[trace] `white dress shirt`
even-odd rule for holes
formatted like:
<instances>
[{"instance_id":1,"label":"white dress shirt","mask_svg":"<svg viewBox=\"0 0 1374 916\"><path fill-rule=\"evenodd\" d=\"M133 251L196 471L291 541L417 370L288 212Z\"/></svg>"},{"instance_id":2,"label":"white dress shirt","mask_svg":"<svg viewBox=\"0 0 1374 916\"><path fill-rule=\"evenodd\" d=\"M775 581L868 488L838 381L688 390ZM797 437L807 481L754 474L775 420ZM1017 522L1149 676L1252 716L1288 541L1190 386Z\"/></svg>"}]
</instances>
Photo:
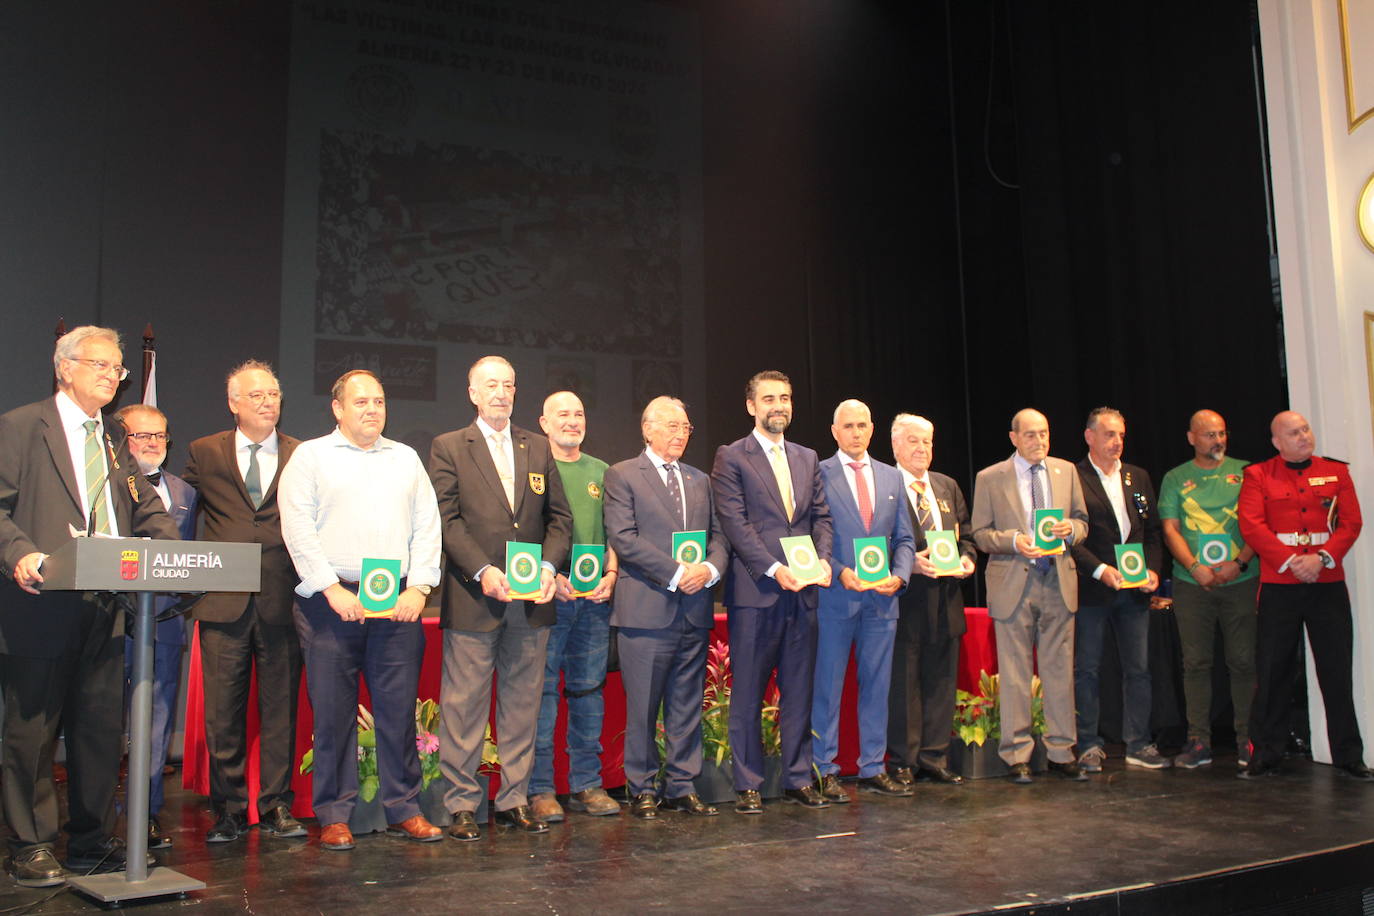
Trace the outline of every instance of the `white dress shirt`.
<instances>
[{"instance_id":1,"label":"white dress shirt","mask_svg":"<svg viewBox=\"0 0 1374 916\"><path fill-rule=\"evenodd\" d=\"M918 495L912 487L913 482L918 480L922 482L925 488L925 497L930 518L932 530L943 530L942 516L936 499L934 495L928 470L918 477L912 474L904 468L899 468L901 473L907 498L915 513L917 520L916 528L918 533L920 529L920 519L922 511L918 501Z\"/></svg>"},{"instance_id":2,"label":"white dress shirt","mask_svg":"<svg viewBox=\"0 0 1374 916\"><path fill-rule=\"evenodd\" d=\"M99 444L102 463L102 473L106 474L104 498L111 536L120 536L116 515L111 498L109 456L102 414L98 409L94 417L88 415L62 390L54 397L62 429L65 435L75 474L75 484L80 497L83 517L90 520L91 507L86 485L85 468L85 445L87 434L84 424L91 419L96 421L95 433ZM83 524L82 528L83 534L87 526ZM134 471L138 471L135 464Z\"/></svg>"},{"instance_id":3,"label":"white dress shirt","mask_svg":"<svg viewBox=\"0 0 1374 916\"><path fill-rule=\"evenodd\" d=\"M407 586L440 584L441 533L437 500L428 475L415 450L404 444L380 436L369 450L353 445L337 428L331 434L299 444L281 475L277 497L281 515L281 533L301 581L295 593L307 598L342 580L358 582L363 558L399 559Z\"/></svg>"},{"instance_id":4,"label":"white dress shirt","mask_svg":"<svg viewBox=\"0 0 1374 916\"><path fill-rule=\"evenodd\" d=\"M669 473L666 469L667 462L650 448L646 447L645 453L658 472L665 486L668 487L668 477ZM682 506L683 514L681 530L686 530L686 515L687 511L686 494L681 469L680 462L674 462L676 468L672 473L677 477L678 490L682 497ZM680 563L678 569L666 587L668 591L676 591L678 583L687 569ZM711 570L711 579L706 583L707 588L712 587L719 581L720 573L712 563L703 560L704 564ZM709 539L709 529L707 533Z\"/></svg>"},{"instance_id":5,"label":"white dress shirt","mask_svg":"<svg viewBox=\"0 0 1374 916\"><path fill-rule=\"evenodd\" d=\"M1109 500L1118 523L1120 543L1126 543L1131 531L1131 522L1125 500L1121 473L1122 463L1118 458L1109 473L1102 470L1090 457L1089 462L1097 474ZM1099 564L1092 573L1094 579L1100 579L1108 564L1104 562Z\"/></svg>"},{"instance_id":6,"label":"white dress shirt","mask_svg":"<svg viewBox=\"0 0 1374 916\"><path fill-rule=\"evenodd\" d=\"M261 443L261 447L257 453L260 481L262 493L266 494L275 478L279 467L279 440L275 427ZM234 437L236 458L241 479L246 482L251 452L249 446L254 443L240 430L236 428Z\"/></svg>"},{"instance_id":7,"label":"white dress shirt","mask_svg":"<svg viewBox=\"0 0 1374 916\"><path fill-rule=\"evenodd\" d=\"M787 468L788 479L791 480L790 465L787 460L785 445L785 439L779 439L776 443L763 434L756 426L753 431L754 436L764 451L765 458L769 461L771 467L773 460L773 448L782 448L781 456L783 465ZM773 578L778 568L782 566L782 562L776 561L764 572L767 577ZM796 494L792 493L792 499L794 507L796 503Z\"/></svg>"},{"instance_id":8,"label":"white dress shirt","mask_svg":"<svg viewBox=\"0 0 1374 916\"><path fill-rule=\"evenodd\" d=\"M864 475L867 490L868 508L871 514L876 511L875 498L875 485L870 458L867 452L857 459L852 459L842 451L837 451L836 456L842 467L851 495L854 499L856 507L859 507L859 496L855 474L860 473ZM857 472L849 465L855 460L863 466ZM859 512L862 518L862 506Z\"/></svg>"}]
</instances>

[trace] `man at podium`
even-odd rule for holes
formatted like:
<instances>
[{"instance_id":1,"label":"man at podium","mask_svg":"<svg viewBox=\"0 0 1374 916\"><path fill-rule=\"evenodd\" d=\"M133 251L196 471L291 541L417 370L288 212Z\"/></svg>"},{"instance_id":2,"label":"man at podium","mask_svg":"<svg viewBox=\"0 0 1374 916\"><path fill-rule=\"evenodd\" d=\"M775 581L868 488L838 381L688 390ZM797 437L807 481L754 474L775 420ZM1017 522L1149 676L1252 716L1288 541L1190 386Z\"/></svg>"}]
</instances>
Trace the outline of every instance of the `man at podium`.
<instances>
[{"instance_id":1,"label":"man at podium","mask_svg":"<svg viewBox=\"0 0 1374 916\"><path fill-rule=\"evenodd\" d=\"M63 873L53 853L60 817L51 764L60 723L66 728L69 807L67 866L77 871L124 869L123 842L113 835L122 725L123 621L108 600L95 594L69 591L41 592L43 560L79 534L177 539L180 533L131 457L120 423L106 423L101 413L127 376L117 331L84 325L59 338L53 355L58 394L0 416L0 681L5 701L2 804L12 853L6 869L20 886L39 887L64 883Z\"/></svg>"}]
</instances>

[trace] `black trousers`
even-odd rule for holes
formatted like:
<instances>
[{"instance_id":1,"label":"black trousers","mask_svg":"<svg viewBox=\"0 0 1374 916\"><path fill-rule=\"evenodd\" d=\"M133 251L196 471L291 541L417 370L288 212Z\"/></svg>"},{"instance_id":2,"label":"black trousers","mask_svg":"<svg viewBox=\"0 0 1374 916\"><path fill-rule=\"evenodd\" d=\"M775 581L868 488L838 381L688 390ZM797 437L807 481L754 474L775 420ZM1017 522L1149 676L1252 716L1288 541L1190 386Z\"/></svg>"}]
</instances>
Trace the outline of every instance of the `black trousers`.
<instances>
[{"instance_id":1,"label":"black trousers","mask_svg":"<svg viewBox=\"0 0 1374 916\"><path fill-rule=\"evenodd\" d=\"M52 659L7 655L0 658L0 681L5 697L2 796L5 819L11 829L10 844L16 856L37 847L51 848L59 832L59 805L52 772L58 731L66 730L69 818L63 829L68 833L69 854L96 850L113 832L116 820L114 801L120 765L123 718L123 636L114 636L113 613L73 592L60 598L81 603L77 624L61 654Z\"/></svg>"},{"instance_id":2,"label":"black trousers","mask_svg":"<svg viewBox=\"0 0 1374 916\"><path fill-rule=\"evenodd\" d=\"M956 699L960 639L949 635L945 609L939 600L932 596L932 606L902 610L897 627L889 692L887 742L890 765L923 768L947 767L951 731Z\"/></svg>"},{"instance_id":3,"label":"black trousers","mask_svg":"<svg viewBox=\"0 0 1374 916\"><path fill-rule=\"evenodd\" d=\"M301 654L295 625L276 626L263 623L256 614L256 596L239 619L229 623L199 622L207 744L209 756L211 800L216 810L246 815L248 802L246 775L247 744L246 721L250 682L256 666L260 725L260 787L257 804L260 813L284 804L289 810L294 797L290 787L294 763L297 708L301 670Z\"/></svg>"},{"instance_id":4,"label":"black trousers","mask_svg":"<svg viewBox=\"0 0 1374 916\"><path fill-rule=\"evenodd\" d=\"M1305 624L1324 705L1333 763L1339 766L1362 761L1363 747L1353 703L1352 647L1353 629L1349 596L1344 582L1304 584L1262 584L1259 593L1256 649L1257 685L1251 711L1250 730L1254 748L1254 761L1260 765L1277 764L1282 758L1289 734L1291 701L1298 660L1297 647Z\"/></svg>"}]
</instances>

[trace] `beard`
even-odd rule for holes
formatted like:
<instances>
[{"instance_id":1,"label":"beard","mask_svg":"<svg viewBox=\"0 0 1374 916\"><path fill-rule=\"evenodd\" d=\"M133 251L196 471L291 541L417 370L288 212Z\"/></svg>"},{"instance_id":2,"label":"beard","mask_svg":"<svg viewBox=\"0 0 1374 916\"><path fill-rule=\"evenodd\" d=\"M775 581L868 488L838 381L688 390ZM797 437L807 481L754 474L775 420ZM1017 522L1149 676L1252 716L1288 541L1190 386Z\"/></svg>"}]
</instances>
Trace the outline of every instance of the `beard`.
<instances>
[{"instance_id":1,"label":"beard","mask_svg":"<svg viewBox=\"0 0 1374 916\"><path fill-rule=\"evenodd\" d=\"M773 434L779 434L784 432L790 424L790 416L784 413L775 411L768 414L765 418L763 426L766 431Z\"/></svg>"}]
</instances>

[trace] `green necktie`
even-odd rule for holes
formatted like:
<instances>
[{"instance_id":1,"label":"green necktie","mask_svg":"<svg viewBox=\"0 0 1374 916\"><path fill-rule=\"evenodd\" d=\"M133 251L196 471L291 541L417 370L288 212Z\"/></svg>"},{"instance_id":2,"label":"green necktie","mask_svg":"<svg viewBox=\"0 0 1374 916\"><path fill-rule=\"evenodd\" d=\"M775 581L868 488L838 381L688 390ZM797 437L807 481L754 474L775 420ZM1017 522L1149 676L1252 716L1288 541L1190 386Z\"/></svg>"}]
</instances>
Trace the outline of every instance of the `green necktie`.
<instances>
[{"instance_id":1,"label":"green necktie","mask_svg":"<svg viewBox=\"0 0 1374 916\"><path fill-rule=\"evenodd\" d=\"M95 520L93 533L110 534L108 508L105 498L105 487L106 477L100 442L96 432L98 424L96 420L87 420L83 424L87 434L84 442L85 482L88 505Z\"/></svg>"},{"instance_id":2,"label":"green necktie","mask_svg":"<svg viewBox=\"0 0 1374 916\"><path fill-rule=\"evenodd\" d=\"M263 495L261 483L261 472L257 457L257 453L262 444L249 444L250 456L245 477L245 484L247 493L255 508L260 508L263 501Z\"/></svg>"}]
</instances>

